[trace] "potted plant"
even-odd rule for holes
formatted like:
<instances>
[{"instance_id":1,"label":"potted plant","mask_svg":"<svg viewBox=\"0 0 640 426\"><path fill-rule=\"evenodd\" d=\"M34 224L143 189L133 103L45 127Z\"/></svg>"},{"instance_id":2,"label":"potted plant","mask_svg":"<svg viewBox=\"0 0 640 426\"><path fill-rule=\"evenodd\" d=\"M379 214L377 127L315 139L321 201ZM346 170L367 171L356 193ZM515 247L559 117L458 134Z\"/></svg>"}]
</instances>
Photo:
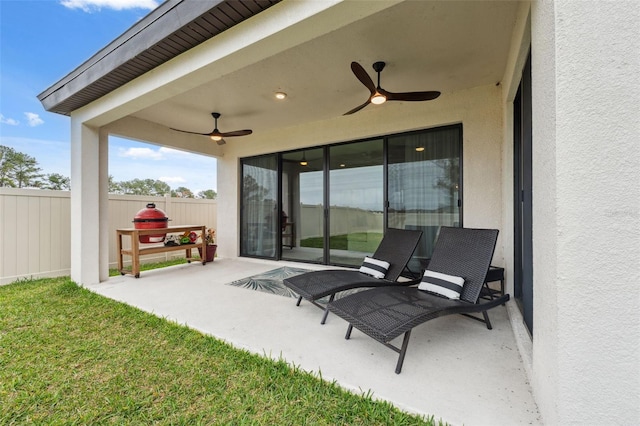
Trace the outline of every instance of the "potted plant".
<instances>
[{"instance_id":1,"label":"potted plant","mask_svg":"<svg viewBox=\"0 0 640 426\"><path fill-rule=\"evenodd\" d=\"M215 243L215 230L211 229L207 229L206 234L204 235L200 235L199 238L204 239L206 246L206 262L213 262L215 257L217 246ZM198 247L199 252L201 258L205 258L202 252L202 247Z\"/></svg>"}]
</instances>

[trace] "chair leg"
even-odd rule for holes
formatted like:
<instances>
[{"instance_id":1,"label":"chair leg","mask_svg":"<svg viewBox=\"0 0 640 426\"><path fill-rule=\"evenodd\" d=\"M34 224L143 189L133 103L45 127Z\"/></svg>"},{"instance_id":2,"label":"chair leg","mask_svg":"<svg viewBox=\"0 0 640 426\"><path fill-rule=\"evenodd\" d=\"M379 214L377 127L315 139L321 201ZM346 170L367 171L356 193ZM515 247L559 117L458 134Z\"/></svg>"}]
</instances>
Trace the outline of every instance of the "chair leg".
<instances>
[{"instance_id":1,"label":"chair leg","mask_svg":"<svg viewBox=\"0 0 640 426\"><path fill-rule=\"evenodd\" d=\"M300 304L302 300L302 296L299 296L297 300L296 306L300 306Z\"/></svg>"},{"instance_id":2,"label":"chair leg","mask_svg":"<svg viewBox=\"0 0 640 426\"><path fill-rule=\"evenodd\" d=\"M410 337L411 333L411 329L405 333L402 344L401 349L399 353L399 357L397 363L395 371L396 374L400 374L403 364Z\"/></svg>"},{"instance_id":3,"label":"chair leg","mask_svg":"<svg viewBox=\"0 0 640 426\"><path fill-rule=\"evenodd\" d=\"M345 334L345 339L350 339L350 337L353 327L351 324L349 324L346 335Z\"/></svg>"},{"instance_id":4,"label":"chair leg","mask_svg":"<svg viewBox=\"0 0 640 426\"><path fill-rule=\"evenodd\" d=\"M325 324L327 317L329 313L328 304L332 302L334 300L335 294L335 293L331 295L326 307L325 306L324 314L321 321L321 324Z\"/></svg>"},{"instance_id":5,"label":"chair leg","mask_svg":"<svg viewBox=\"0 0 640 426\"><path fill-rule=\"evenodd\" d=\"M484 318L484 320L486 324L488 329L490 330L492 329L492 325L489 318L487 311L483 311L482 313Z\"/></svg>"},{"instance_id":6,"label":"chair leg","mask_svg":"<svg viewBox=\"0 0 640 426\"><path fill-rule=\"evenodd\" d=\"M489 285L488 286L488 282L485 281L483 284L483 287L487 289L486 290L490 298L490 300L493 300L494 298L493 292Z\"/></svg>"}]
</instances>

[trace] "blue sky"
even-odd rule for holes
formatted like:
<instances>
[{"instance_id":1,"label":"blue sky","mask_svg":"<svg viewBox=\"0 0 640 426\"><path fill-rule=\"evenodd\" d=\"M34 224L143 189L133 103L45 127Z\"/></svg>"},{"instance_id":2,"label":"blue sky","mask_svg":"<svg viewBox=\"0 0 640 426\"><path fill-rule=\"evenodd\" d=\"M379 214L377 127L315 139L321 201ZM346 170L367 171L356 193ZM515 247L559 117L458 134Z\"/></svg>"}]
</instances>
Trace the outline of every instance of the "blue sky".
<instances>
[{"instance_id":1,"label":"blue sky","mask_svg":"<svg viewBox=\"0 0 640 426\"><path fill-rule=\"evenodd\" d=\"M0 144L35 157L44 173L59 173L70 177L70 119L65 116L46 112L36 96L66 75L150 12L161 1L153 0L0 0ZM173 188L184 185L195 193L207 189L217 190L215 159L119 138L111 137L109 143L109 173L118 181L149 178L163 180Z\"/></svg>"}]
</instances>

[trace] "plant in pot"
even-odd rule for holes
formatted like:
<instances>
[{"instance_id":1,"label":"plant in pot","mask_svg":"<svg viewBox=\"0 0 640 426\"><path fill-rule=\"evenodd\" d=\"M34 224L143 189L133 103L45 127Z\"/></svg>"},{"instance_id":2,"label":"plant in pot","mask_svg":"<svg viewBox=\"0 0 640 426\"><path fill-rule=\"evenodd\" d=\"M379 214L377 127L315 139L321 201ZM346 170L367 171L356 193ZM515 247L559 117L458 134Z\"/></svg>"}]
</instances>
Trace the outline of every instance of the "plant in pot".
<instances>
[{"instance_id":1,"label":"plant in pot","mask_svg":"<svg viewBox=\"0 0 640 426\"><path fill-rule=\"evenodd\" d=\"M206 233L203 235L199 235L199 238L203 239L206 245L206 259L203 255L202 251L202 247L198 247L199 253L201 258L205 258L207 262L213 262L215 257L217 246L215 242L215 230L211 229L207 229Z\"/></svg>"}]
</instances>

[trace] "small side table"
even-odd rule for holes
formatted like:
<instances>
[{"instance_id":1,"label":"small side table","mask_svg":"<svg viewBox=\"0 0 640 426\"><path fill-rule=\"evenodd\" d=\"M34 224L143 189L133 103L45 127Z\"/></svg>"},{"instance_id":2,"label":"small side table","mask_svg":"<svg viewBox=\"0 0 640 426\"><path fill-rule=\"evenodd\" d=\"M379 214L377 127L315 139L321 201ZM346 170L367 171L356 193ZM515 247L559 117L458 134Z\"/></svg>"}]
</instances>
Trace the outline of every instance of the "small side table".
<instances>
[{"instance_id":1,"label":"small side table","mask_svg":"<svg viewBox=\"0 0 640 426\"><path fill-rule=\"evenodd\" d=\"M494 266L490 266L489 270L487 273L486 277L481 294L481 297L488 299L493 299L495 295L501 296L505 294L504 268ZM489 283L500 281L500 289L494 289L489 286Z\"/></svg>"}]
</instances>

